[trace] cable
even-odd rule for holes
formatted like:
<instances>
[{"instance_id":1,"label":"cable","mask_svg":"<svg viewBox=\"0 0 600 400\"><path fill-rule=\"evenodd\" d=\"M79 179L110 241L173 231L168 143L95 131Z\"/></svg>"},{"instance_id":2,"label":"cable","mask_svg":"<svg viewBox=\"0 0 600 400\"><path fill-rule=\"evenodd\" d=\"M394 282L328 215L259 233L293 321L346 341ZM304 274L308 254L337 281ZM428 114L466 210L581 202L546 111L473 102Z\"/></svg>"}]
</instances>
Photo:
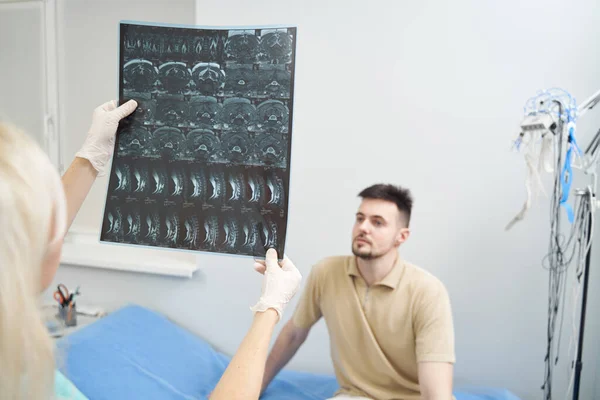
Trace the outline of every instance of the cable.
<instances>
[{"instance_id":1,"label":"cable","mask_svg":"<svg viewBox=\"0 0 600 400\"><path fill-rule=\"evenodd\" d=\"M572 180L572 168L575 161L582 165L581 152L575 138L577 111L575 99L566 91L558 88L541 91L526 101L524 108L524 119L521 124L522 131L513 143L513 149L523 152L527 168L527 174L525 183L527 194L526 200L520 212L506 225L505 230L509 230L518 222L523 219L532 202L532 196L540 192L545 193L540 176L543 167L548 172L560 173L561 189L560 205L565 209L570 223L573 223L574 216L573 211L568 202ZM557 142L556 138L557 132L560 133L560 152L555 151L554 156L560 153L561 157L553 168L549 162L552 155L551 144ZM565 161L562 160L562 145L566 139ZM563 138L563 125L567 124L568 136Z\"/></svg>"},{"instance_id":2,"label":"cable","mask_svg":"<svg viewBox=\"0 0 600 400\"><path fill-rule=\"evenodd\" d=\"M550 226L551 230L549 250L542 263L544 268L544 260L548 260L549 279L548 295L547 346L545 360L545 379L542 387L546 400L551 400L552 392L552 383L554 340L555 325L558 309L556 297L560 292L560 279L562 271L563 261L563 253L561 245L561 237L559 234L560 215L557 211L557 200L560 196L560 183L558 174L555 173L554 177L553 194L551 201L551 207ZM560 171L562 162L562 148L563 138L562 119L558 116L559 125L555 132L558 136L558 140L554 141L555 147L554 155L556 159L554 171Z\"/></svg>"},{"instance_id":3,"label":"cable","mask_svg":"<svg viewBox=\"0 0 600 400\"><path fill-rule=\"evenodd\" d=\"M589 186L586 195L586 210L583 211L587 214L583 226L586 230L584 232L583 237L585 245L585 250L581 245L578 257L577 268L575 271L575 279L573 280L572 297L572 336L570 340L569 351L569 357L571 361L571 369L569 383L566 394L566 398L568 398L573 388L575 373L575 365L578 348L580 344L573 339L579 336L578 328L575 317L579 303L579 298L582 291L582 283L581 279L585 268L585 259L591 248L593 242L594 222L594 214L595 200L591 186ZM588 230L588 222L590 222ZM575 347L573 350L573 344Z\"/></svg>"},{"instance_id":4,"label":"cable","mask_svg":"<svg viewBox=\"0 0 600 400\"><path fill-rule=\"evenodd\" d=\"M576 203L575 221L566 239L555 230L551 239L550 250L546 257L549 263L548 267L550 276L549 283L549 294L548 337L546 361L546 377L543 387L546 399L552 399L552 381L553 367L558 363L564 316L567 270L570 264L576 262L575 276L572 294L575 298L573 302L573 315L572 336L569 343L569 350L572 350L573 339L578 333L575 324L575 314L581 289L581 280L586 256L591 247L593 229L588 228L590 220L593 227L593 211L592 207L594 199L591 189L588 189L585 195L579 196ZM571 382L568 389L570 392L574 373L574 368L571 374ZM558 328L558 337L554 336ZM573 359L570 351L569 356Z\"/></svg>"},{"instance_id":5,"label":"cable","mask_svg":"<svg viewBox=\"0 0 600 400\"><path fill-rule=\"evenodd\" d=\"M565 314L567 290L570 285L572 306L568 357L570 362L569 381L567 396L571 393L575 399L579 394L582 351L589 272L590 254L594 228L594 211L600 204L595 197L597 185L597 165L600 161L600 131L596 134L583 154L576 140L576 124L578 116L600 102L600 91L578 109L574 97L562 89L553 88L539 92L528 100L524 107L524 118L520 124L521 131L512 148L523 153L527 168L526 185L527 197L522 209L509 223L505 229L509 229L517 222L523 219L532 202L532 196L540 191L545 193L540 176L543 169L553 175L550 210L550 234L547 253L542 260L542 267L548 271L547 338L544 381L542 386L545 400L551 400L554 369L559 360L564 323L569 317ZM585 190L577 190L574 202L570 200L573 178L573 168L582 169L592 182ZM581 306L579 324L575 324L577 308ZM564 209L569 225L565 226L561 218ZM583 296L580 305L580 297L583 292Z\"/></svg>"},{"instance_id":6,"label":"cable","mask_svg":"<svg viewBox=\"0 0 600 400\"><path fill-rule=\"evenodd\" d=\"M588 175L591 171L591 166L598 162L598 152L594 152L586 161L576 141L576 124L578 113L575 100L569 93L561 89L553 88L538 93L527 101L524 108L525 119L520 124L522 131L514 144L514 148L524 153L527 169L526 185L527 197L522 209L505 229L509 229L517 222L523 219L526 211L530 208L532 195L540 191L545 193L540 176L542 169L553 174L553 180L550 198L550 234L547 253L542 260L542 267L548 271L547 338L544 380L542 387L545 400L551 400L554 369L559 360L563 331L568 283L571 276L568 269L574 264L574 275L571 282L571 294L573 311L571 317L571 333L568 356L572 362L567 393L579 385L575 372L581 369L575 365L580 356L580 343L576 343L575 348L576 358L572 356L573 340L578 334L578 329L575 323L575 315L582 289L582 278L592 242L594 218L593 213L596 205L595 194L596 184L594 171L592 174L593 184L584 191L577 191L573 207L570 203L571 187L573 180L573 168L583 168ZM596 150L600 143L600 135L587 148ZM569 224L565 227L561 216L564 209Z\"/></svg>"},{"instance_id":7,"label":"cable","mask_svg":"<svg viewBox=\"0 0 600 400\"><path fill-rule=\"evenodd\" d=\"M572 158L573 152L579 152L573 139L573 126L561 116L564 104L556 100L552 100L557 104L559 115L557 119L558 123L553 132L556 136L554 143L554 180L550 211L550 238L548 252L542 261L543 268L549 270L548 296L547 345L545 360L545 378L542 386L545 400L551 400L554 366L558 363L562 336L562 328L564 324L568 270L569 266L575 261L577 266L576 274L580 283L581 272L585 257L591 245L591 233L588 228L588 223L592 217L593 194L590 187L585 195L577 197L574 211L569 207L565 207L571 181L571 169L565 167L573 162ZM571 224L569 230L564 235L561 223L561 207L567 208L567 216ZM569 126L568 136L564 136L564 121ZM568 346L572 348L572 337Z\"/></svg>"}]
</instances>

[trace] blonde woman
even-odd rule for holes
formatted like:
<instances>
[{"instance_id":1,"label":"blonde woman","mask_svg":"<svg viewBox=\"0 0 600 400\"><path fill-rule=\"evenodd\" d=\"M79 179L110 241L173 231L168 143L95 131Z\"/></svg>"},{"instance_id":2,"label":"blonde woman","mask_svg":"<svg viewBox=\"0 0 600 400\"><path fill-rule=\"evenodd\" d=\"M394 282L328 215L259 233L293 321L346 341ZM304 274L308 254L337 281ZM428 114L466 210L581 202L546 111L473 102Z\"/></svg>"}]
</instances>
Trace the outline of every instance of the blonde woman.
<instances>
[{"instance_id":1,"label":"blonde woman","mask_svg":"<svg viewBox=\"0 0 600 400\"><path fill-rule=\"evenodd\" d=\"M115 134L120 120L132 113L138 105L133 100L118 107L112 100L96 108L93 113L91 126L83 145L62 179L36 142L15 126L0 122L0 271L0 399L15 400L44 400L56 398L54 385L55 367L53 344L42 320L38 304L39 294L50 285L58 268L64 236L75 217L97 176L105 173L114 147ZM284 307L295 294L301 278L293 263L286 258L281 269L277 262L277 254L272 250L267 253L266 262L258 265L261 273L266 267L262 296L254 308L255 318L252 326L214 392L212 399L258 399L268 347L274 326L280 320Z\"/></svg>"}]
</instances>

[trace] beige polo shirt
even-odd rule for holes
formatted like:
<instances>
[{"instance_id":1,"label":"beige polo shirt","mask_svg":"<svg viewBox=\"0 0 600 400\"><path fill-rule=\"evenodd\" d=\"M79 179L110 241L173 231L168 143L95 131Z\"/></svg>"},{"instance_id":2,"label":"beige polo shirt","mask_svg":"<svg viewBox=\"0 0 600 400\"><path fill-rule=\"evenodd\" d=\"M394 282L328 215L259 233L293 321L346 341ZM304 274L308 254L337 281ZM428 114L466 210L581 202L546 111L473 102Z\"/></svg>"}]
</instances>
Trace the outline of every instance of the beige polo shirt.
<instances>
[{"instance_id":1,"label":"beige polo shirt","mask_svg":"<svg viewBox=\"0 0 600 400\"><path fill-rule=\"evenodd\" d=\"M418 361L455 362L453 318L448 294L442 282L428 272L399 258L392 270L383 280L368 287L360 274L354 256L336 256L324 259L312 268L292 320L297 327L309 328L323 316L326 323L330 339L331 355L337 380L340 386L339 394L357 395L380 400L400 399L404 400L421 399L418 381Z\"/></svg>"}]
</instances>

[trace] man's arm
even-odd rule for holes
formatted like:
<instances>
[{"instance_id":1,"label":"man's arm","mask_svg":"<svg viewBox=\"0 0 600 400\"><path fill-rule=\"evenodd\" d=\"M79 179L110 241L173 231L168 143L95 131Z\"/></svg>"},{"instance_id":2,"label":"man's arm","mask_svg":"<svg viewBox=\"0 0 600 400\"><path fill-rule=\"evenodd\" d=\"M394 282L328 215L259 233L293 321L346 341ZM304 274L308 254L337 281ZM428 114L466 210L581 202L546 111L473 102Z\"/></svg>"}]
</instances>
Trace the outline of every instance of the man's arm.
<instances>
[{"instance_id":1,"label":"man's arm","mask_svg":"<svg viewBox=\"0 0 600 400\"><path fill-rule=\"evenodd\" d=\"M277 323L279 317L275 309L270 308L264 312L257 312L250 329L210 397L211 400L216 400L225 399L229 400L244 399L258 399L260 395L262 378L264 371L265 360L275 324Z\"/></svg>"},{"instance_id":2,"label":"man's arm","mask_svg":"<svg viewBox=\"0 0 600 400\"><path fill-rule=\"evenodd\" d=\"M306 329L295 326L291 318L283 328L276 341L266 363L265 372L261 392L265 390L273 379L290 360L307 338L310 328Z\"/></svg>"},{"instance_id":3,"label":"man's arm","mask_svg":"<svg viewBox=\"0 0 600 400\"><path fill-rule=\"evenodd\" d=\"M418 365L418 376L421 394L423 400L452 400L453 364L445 362L420 362Z\"/></svg>"},{"instance_id":4,"label":"man's arm","mask_svg":"<svg viewBox=\"0 0 600 400\"><path fill-rule=\"evenodd\" d=\"M415 303L417 308L414 321L419 384L423 400L451 400L453 387L453 367L455 360L454 330L452 312L450 300L447 290L441 282L436 280L429 282L419 291Z\"/></svg>"}]
</instances>

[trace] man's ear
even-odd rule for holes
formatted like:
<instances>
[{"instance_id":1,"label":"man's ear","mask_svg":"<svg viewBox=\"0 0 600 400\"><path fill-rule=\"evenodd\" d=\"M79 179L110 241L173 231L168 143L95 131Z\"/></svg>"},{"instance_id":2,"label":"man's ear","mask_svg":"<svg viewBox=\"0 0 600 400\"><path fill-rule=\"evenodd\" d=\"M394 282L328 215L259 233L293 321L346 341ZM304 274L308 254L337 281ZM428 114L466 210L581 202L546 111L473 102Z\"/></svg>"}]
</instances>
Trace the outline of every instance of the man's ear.
<instances>
[{"instance_id":1,"label":"man's ear","mask_svg":"<svg viewBox=\"0 0 600 400\"><path fill-rule=\"evenodd\" d=\"M395 245L398 246L403 243L408 239L410 235L410 231L409 228L404 228L400 229L396 237Z\"/></svg>"}]
</instances>

